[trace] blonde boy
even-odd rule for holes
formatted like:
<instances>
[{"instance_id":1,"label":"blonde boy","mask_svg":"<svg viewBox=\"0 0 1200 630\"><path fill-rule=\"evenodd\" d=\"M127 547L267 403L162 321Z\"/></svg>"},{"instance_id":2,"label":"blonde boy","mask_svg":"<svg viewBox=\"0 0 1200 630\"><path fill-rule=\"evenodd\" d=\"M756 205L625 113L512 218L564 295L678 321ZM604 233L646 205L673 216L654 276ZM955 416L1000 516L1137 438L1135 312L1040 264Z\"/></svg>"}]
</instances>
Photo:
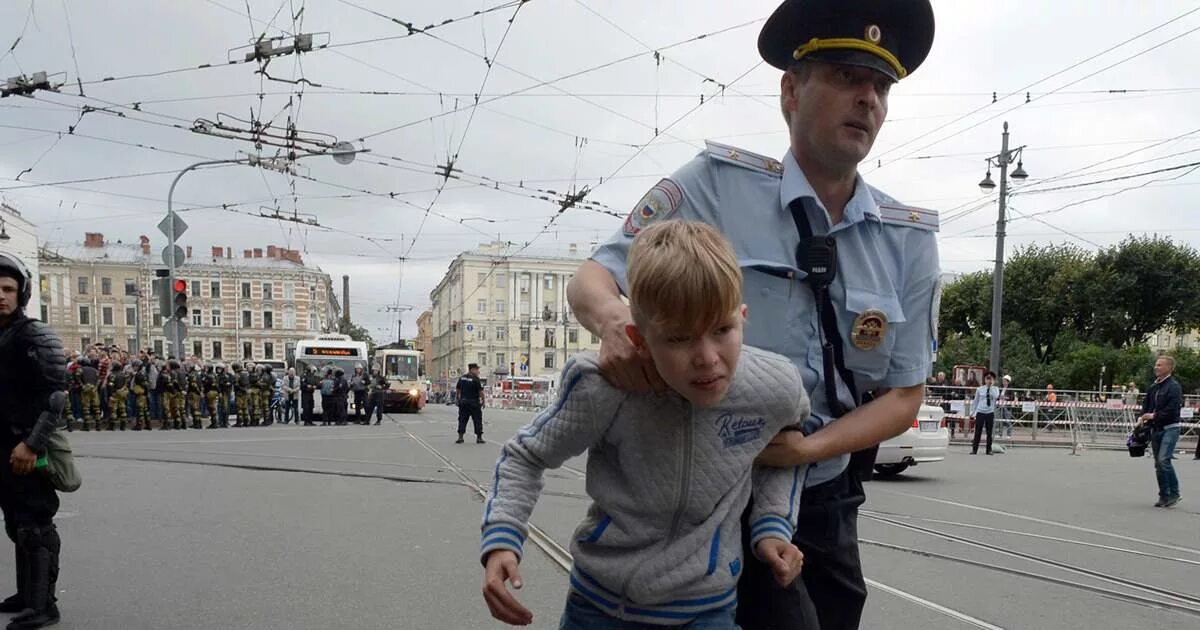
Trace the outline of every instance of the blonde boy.
<instances>
[{"instance_id":1,"label":"blonde boy","mask_svg":"<svg viewBox=\"0 0 1200 630\"><path fill-rule=\"evenodd\" d=\"M750 521L752 545L757 556L769 565L780 585L790 584L799 573L803 556L791 543L804 471L754 467L754 458L781 429L802 423L810 407L798 370L784 357L741 345L746 308L741 302L742 275L732 248L714 228L698 223L667 221L645 229L635 240L629 255L630 304L635 324L626 329L636 348L654 361L669 391L642 395L624 393L601 378L594 355L574 356L563 369L559 399L516 434L502 449L483 515L481 559L485 567L484 597L494 618L516 625L531 624L533 615L515 599L504 583L521 588L519 569L531 513L542 487L542 473L587 450L587 491L593 501L570 543L574 560L569 593L561 629L617 627L621 620L655 625L734 629L738 577L742 569L740 517L753 491L755 499Z\"/></svg>"}]
</instances>

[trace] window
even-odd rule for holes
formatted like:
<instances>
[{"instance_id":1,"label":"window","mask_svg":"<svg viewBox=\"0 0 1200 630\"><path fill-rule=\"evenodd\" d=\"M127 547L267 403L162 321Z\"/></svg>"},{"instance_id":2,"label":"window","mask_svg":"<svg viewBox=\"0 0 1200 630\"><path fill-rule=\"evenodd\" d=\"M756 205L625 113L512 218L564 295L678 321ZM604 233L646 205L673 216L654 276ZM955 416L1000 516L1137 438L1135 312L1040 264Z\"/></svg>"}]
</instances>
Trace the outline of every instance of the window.
<instances>
[{"instance_id":1,"label":"window","mask_svg":"<svg viewBox=\"0 0 1200 630\"><path fill-rule=\"evenodd\" d=\"M482 341L487 341L487 326L477 326L477 340Z\"/></svg>"},{"instance_id":2,"label":"window","mask_svg":"<svg viewBox=\"0 0 1200 630\"><path fill-rule=\"evenodd\" d=\"M265 281L262 285L262 300L273 300L273 284Z\"/></svg>"},{"instance_id":3,"label":"window","mask_svg":"<svg viewBox=\"0 0 1200 630\"><path fill-rule=\"evenodd\" d=\"M110 306L103 306L102 309L102 325L106 326L110 326L114 325L114 319L113 308Z\"/></svg>"},{"instance_id":4,"label":"window","mask_svg":"<svg viewBox=\"0 0 1200 630\"><path fill-rule=\"evenodd\" d=\"M556 353L553 351L548 351L544 353L544 367L552 370L555 366L555 361Z\"/></svg>"},{"instance_id":5,"label":"window","mask_svg":"<svg viewBox=\"0 0 1200 630\"><path fill-rule=\"evenodd\" d=\"M125 312L125 326L137 326L137 311L136 307L126 307Z\"/></svg>"},{"instance_id":6,"label":"window","mask_svg":"<svg viewBox=\"0 0 1200 630\"><path fill-rule=\"evenodd\" d=\"M555 329L551 328L547 328L544 332L544 346L548 348L552 348L556 347L555 340ZM554 367L552 366L546 366L549 367Z\"/></svg>"},{"instance_id":7,"label":"window","mask_svg":"<svg viewBox=\"0 0 1200 630\"><path fill-rule=\"evenodd\" d=\"M80 306L79 310L78 325L90 325L90 310L88 306Z\"/></svg>"},{"instance_id":8,"label":"window","mask_svg":"<svg viewBox=\"0 0 1200 630\"><path fill-rule=\"evenodd\" d=\"M523 299L520 303L520 315L522 319L528 317L530 313L530 305L528 301Z\"/></svg>"},{"instance_id":9,"label":"window","mask_svg":"<svg viewBox=\"0 0 1200 630\"><path fill-rule=\"evenodd\" d=\"M487 314L487 298L480 298L477 302L477 314Z\"/></svg>"},{"instance_id":10,"label":"window","mask_svg":"<svg viewBox=\"0 0 1200 630\"><path fill-rule=\"evenodd\" d=\"M41 307L41 319L44 323L48 321L48 306L44 304Z\"/></svg>"},{"instance_id":11,"label":"window","mask_svg":"<svg viewBox=\"0 0 1200 630\"><path fill-rule=\"evenodd\" d=\"M112 293L112 283L111 278L105 277L101 277L101 291L102 295L106 296L110 296Z\"/></svg>"},{"instance_id":12,"label":"window","mask_svg":"<svg viewBox=\"0 0 1200 630\"><path fill-rule=\"evenodd\" d=\"M502 315L505 313L506 307L505 301L501 299L497 299L495 302L495 313Z\"/></svg>"},{"instance_id":13,"label":"window","mask_svg":"<svg viewBox=\"0 0 1200 630\"><path fill-rule=\"evenodd\" d=\"M264 342L263 347L263 358L269 360L274 359L273 342Z\"/></svg>"},{"instance_id":14,"label":"window","mask_svg":"<svg viewBox=\"0 0 1200 630\"><path fill-rule=\"evenodd\" d=\"M553 290L555 286L555 276L550 275L543 276L544 285L544 289L549 290Z\"/></svg>"},{"instance_id":15,"label":"window","mask_svg":"<svg viewBox=\"0 0 1200 630\"><path fill-rule=\"evenodd\" d=\"M163 319L161 313L155 312L152 316L153 327L161 327L163 323Z\"/></svg>"},{"instance_id":16,"label":"window","mask_svg":"<svg viewBox=\"0 0 1200 630\"><path fill-rule=\"evenodd\" d=\"M211 316L211 327L222 327L221 315L221 311L218 309L213 309L210 314Z\"/></svg>"},{"instance_id":17,"label":"window","mask_svg":"<svg viewBox=\"0 0 1200 630\"><path fill-rule=\"evenodd\" d=\"M131 353L135 353L140 351L140 348L138 346L138 342L137 337L128 337L126 345L126 350Z\"/></svg>"},{"instance_id":18,"label":"window","mask_svg":"<svg viewBox=\"0 0 1200 630\"><path fill-rule=\"evenodd\" d=\"M241 297L244 299L251 299L251 284L248 282L243 282L241 285Z\"/></svg>"},{"instance_id":19,"label":"window","mask_svg":"<svg viewBox=\"0 0 1200 630\"><path fill-rule=\"evenodd\" d=\"M483 352L477 354L477 361L476 361L478 365L483 366L487 364L487 353L481 353Z\"/></svg>"},{"instance_id":20,"label":"window","mask_svg":"<svg viewBox=\"0 0 1200 630\"><path fill-rule=\"evenodd\" d=\"M251 311L245 310L242 313L242 328L252 328L252 315Z\"/></svg>"},{"instance_id":21,"label":"window","mask_svg":"<svg viewBox=\"0 0 1200 630\"><path fill-rule=\"evenodd\" d=\"M283 299L288 300L294 300L294 296L295 294L294 289L296 285L295 283L284 281L282 287L283 285Z\"/></svg>"},{"instance_id":22,"label":"window","mask_svg":"<svg viewBox=\"0 0 1200 630\"><path fill-rule=\"evenodd\" d=\"M160 339L156 339L153 343L153 351L155 355L160 357L164 355L163 349L164 341Z\"/></svg>"},{"instance_id":23,"label":"window","mask_svg":"<svg viewBox=\"0 0 1200 630\"><path fill-rule=\"evenodd\" d=\"M202 312L200 309L192 309L192 325L198 327L203 325Z\"/></svg>"},{"instance_id":24,"label":"window","mask_svg":"<svg viewBox=\"0 0 1200 630\"><path fill-rule=\"evenodd\" d=\"M218 281L210 281L210 297L215 298L219 298L221 294L221 283Z\"/></svg>"},{"instance_id":25,"label":"window","mask_svg":"<svg viewBox=\"0 0 1200 630\"><path fill-rule=\"evenodd\" d=\"M522 275L519 279L519 289L520 293L529 293L529 287L530 279L528 275Z\"/></svg>"},{"instance_id":26,"label":"window","mask_svg":"<svg viewBox=\"0 0 1200 630\"><path fill-rule=\"evenodd\" d=\"M189 295L191 297L199 298L201 295L201 282L198 280L192 280L190 284L191 289Z\"/></svg>"},{"instance_id":27,"label":"window","mask_svg":"<svg viewBox=\"0 0 1200 630\"><path fill-rule=\"evenodd\" d=\"M495 288L505 288L507 285L507 274L503 273L496 273L495 276Z\"/></svg>"},{"instance_id":28,"label":"window","mask_svg":"<svg viewBox=\"0 0 1200 630\"><path fill-rule=\"evenodd\" d=\"M592 333L590 336L591 344L597 344L601 343L599 338L596 334Z\"/></svg>"},{"instance_id":29,"label":"window","mask_svg":"<svg viewBox=\"0 0 1200 630\"><path fill-rule=\"evenodd\" d=\"M157 297L160 295L159 286L159 282L151 282L151 297Z\"/></svg>"},{"instance_id":30,"label":"window","mask_svg":"<svg viewBox=\"0 0 1200 630\"><path fill-rule=\"evenodd\" d=\"M568 335L567 342L571 344L578 344L578 329L573 328L568 330Z\"/></svg>"},{"instance_id":31,"label":"window","mask_svg":"<svg viewBox=\"0 0 1200 630\"><path fill-rule=\"evenodd\" d=\"M522 327L520 330L520 342L528 342L530 333L528 327Z\"/></svg>"},{"instance_id":32,"label":"window","mask_svg":"<svg viewBox=\"0 0 1200 630\"><path fill-rule=\"evenodd\" d=\"M289 307L284 310L283 315L283 328L288 329L296 329L295 312Z\"/></svg>"},{"instance_id":33,"label":"window","mask_svg":"<svg viewBox=\"0 0 1200 630\"><path fill-rule=\"evenodd\" d=\"M253 359L253 346L252 342L243 342L243 359Z\"/></svg>"},{"instance_id":34,"label":"window","mask_svg":"<svg viewBox=\"0 0 1200 630\"><path fill-rule=\"evenodd\" d=\"M507 326L499 326L495 328L495 337L496 341L507 341Z\"/></svg>"},{"instance_id":35,"label":"window","mask_svg":"<svg viewBox=\"0 0 1200 630\"><path fill-rule=\"evenodd\" d=\"M263 311L263 327L267 329L272 329L274 321L273 312L269 311Z\"/></svg>"},{"instance_id":36,"label":"window","mask_svg":"<svg viewBox=\"0 0 1200 630\"><path fill-rule=\"evenodd\" d=\"M89 286L88 279L87 277L78 277L78 295L87 295Z\"/></svg>"},{"instance_id":37,"label":"window","mask_svg":"<svg viewBox=\"0 0 1200 630\"><path fill-rule=\"evenodd\" d=\"M136 280L132 279L126 279L124 282L124 296L136 296L138 292Z\"/></svg>"},{"instance_id":38,"label":"window","mask_svg":"<svg viewBox=\"0 0 1200 630\"><path fill-rule=\"evenodd\" d=\"M198 340L193 342L192 355L203 357L203 342Z\"/></svg>"},{"instance_id":39,"label":"window","mask_svg":"<svg viewBox=\"0 0 1200 630\"><path fill-rule=\"evenodd\" d=\"M505 353L496 353L496 360L495 367L507 367L506 358Z\"/></svg>"},{"instance_id":40,"label":"window","mask_svg":"<svg viewBox=\"0 0 1200 630\"><path fill-rule=\"evenodd\" d=\"M212 359L219 359L223 358L222 353L222 343L218 341L212 341Z\"/></svg>"},{"instance_id":41,"label":"window","mask_svg":"<svg viewBox=\"0 0 1200 630\"><path fill-rule=\"evenodd\" d=\"M309 313L309 321L308 330L315 331L319 329L317 313Z\"/></svg>"},{"instance_id":42,"label":"window","mask_svg":"<svg viewBox=\"0 0 1200 630\"><path fill-rule=\"evenodd\" d=\"M311 302L316 302L316 285L309 285L309 298Z\"/></svg>"},{"instance_id":43,"label":"window","mask_svg":"<svg viewBox=\"0 0 1200 630\"><path fill-rule=\"evenodd\" d=\"M477 286L481 286L485 285L487 280L488 274L485 272L478 272L477 275Z\"/></svg>"}]
</instances>

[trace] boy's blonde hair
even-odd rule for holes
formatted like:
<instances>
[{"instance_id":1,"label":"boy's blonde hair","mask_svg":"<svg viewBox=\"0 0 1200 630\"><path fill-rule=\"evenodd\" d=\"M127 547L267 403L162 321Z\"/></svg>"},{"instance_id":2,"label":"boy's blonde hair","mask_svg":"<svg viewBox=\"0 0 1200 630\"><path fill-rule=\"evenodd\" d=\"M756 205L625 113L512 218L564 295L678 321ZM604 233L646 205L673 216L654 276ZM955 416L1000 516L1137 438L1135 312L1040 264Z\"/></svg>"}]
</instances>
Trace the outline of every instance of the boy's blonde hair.
<instances>
[{"instance_id":1,"label":"boy's blonde hair","mask_svg":"<svg viewBox=\"0 0 1200 630\"><path fill-rule=\"evenodd\" d=\"M671 220L652 225L639 233L633 242L628 257L629 299L634 322L638 327L664 331L700 331L711 327L737 309L742 302L742 274L736 255L728 241L714 228L703 223Z\"/></svg>"}]
</instances>

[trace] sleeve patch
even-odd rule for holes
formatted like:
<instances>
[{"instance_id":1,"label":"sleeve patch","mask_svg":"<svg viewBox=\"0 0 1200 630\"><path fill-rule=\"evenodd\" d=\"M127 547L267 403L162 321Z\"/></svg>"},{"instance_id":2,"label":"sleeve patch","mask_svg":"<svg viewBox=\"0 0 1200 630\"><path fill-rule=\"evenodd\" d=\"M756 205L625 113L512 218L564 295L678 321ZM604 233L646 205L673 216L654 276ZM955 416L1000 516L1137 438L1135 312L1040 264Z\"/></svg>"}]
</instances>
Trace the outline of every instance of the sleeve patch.
<instances>
[{"instance_id":1,"label":"sleeve patch","mask_svg":"<svg viewBox=\"0 0 1200 630\"><path fill-rule=\"evenodd\" d=\"M623 231L626 236L634 236L653 222L667 219L679 208L684 199L682 190L675 182L668 178L664 178L648 191L625 220Z\"/></svg>"}]
</instances>

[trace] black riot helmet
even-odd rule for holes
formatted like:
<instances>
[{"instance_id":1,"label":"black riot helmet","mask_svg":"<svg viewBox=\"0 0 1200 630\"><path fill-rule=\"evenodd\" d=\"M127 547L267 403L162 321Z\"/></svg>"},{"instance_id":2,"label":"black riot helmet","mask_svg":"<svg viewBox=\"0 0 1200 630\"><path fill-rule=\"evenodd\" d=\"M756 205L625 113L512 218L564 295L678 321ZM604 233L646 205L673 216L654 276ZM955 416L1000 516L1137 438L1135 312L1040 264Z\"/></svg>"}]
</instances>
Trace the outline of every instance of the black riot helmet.
<instances>
[{"instance_id":1,"label":"black riot helmet","mask_svg":"<svg viewBox=\"0 0 1200 630\"><path fill-rule=\"evenodd\" d=\"M32 290L32 275L28 268L17 258L12 254L0 252L0 276L10 277L16 280L18 284L18 305L23 310L31 298Z\"/></svg>"}]
</instances>

